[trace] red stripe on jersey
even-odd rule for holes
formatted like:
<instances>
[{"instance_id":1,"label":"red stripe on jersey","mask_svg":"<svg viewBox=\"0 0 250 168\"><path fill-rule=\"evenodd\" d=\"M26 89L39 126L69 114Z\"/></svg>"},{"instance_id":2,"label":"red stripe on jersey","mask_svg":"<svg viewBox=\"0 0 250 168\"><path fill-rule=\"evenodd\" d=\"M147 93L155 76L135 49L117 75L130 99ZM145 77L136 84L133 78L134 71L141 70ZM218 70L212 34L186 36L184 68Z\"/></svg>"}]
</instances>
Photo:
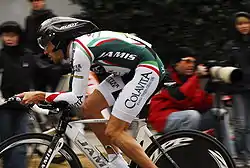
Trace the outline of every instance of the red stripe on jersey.
<instances>
[{"instance_id":1,"label":"red stripe on jersey","mask_svg":"<svg viewBox=\"0 0 250 168\"><path fill-rule=\"evenodd\" d=\"M150 69L154 71L159 75L159 70L151 66L146 65L144 64L145 65L140 65L137 67L145 67Z\"/></svg>"},{"instance_id":2,"label":"red stripe on jersey","mask_svg":"<svg viewBox=\"0 0 250 168\"><path fill-rule=\"evenodd\" d=\"M90 57L91 55L91 54L89 50L80 40L76 39L75 42L79 43L85 50Z\"/></svg>"},{"instance_id":3,"label":"red stripe on jersey","mask_svg":"<svg viewBox=\"0 0 250 168\"><path fill-rule=\"evenodd\" d=\"M120 65L116 64L115 64L106 60L103 60L103 62L104 62L111 65L118 66Z\"/></svg>"},{"instance_id":4,"label":"red stripe on jersey","mask_svg":"<svg viewBox=\"0 0 250 168\"><path fill-rule=\"evenodd\" d=\"M112 41L117 40L116 38L112 38L110 39L104 40L96 44L96 46L99 46L104 43Z\"/></svg>"},{"instance_id":5,"label":"red stripe on jersey","mask_svg":"<svg viewBox=\"0 0 250 168\"><path fill-rule=\"evenodd\" d=\"M62 93L65 93L63 92L58 92L60 93L56 93L52 94L46 98L46 101L49 102L53 102L56 97Z\"/></svg>"},{"instance_id":6,"label":"red stripe on jersey","mask_svg":"<svg viewBox=\"0 0 250 168\"><path fill-rule=\"evenodd\" d=\"M132 44L139 45L144 45L144 44L137 42L138 43L134 43Z\"/></svg>"}]
</instances>

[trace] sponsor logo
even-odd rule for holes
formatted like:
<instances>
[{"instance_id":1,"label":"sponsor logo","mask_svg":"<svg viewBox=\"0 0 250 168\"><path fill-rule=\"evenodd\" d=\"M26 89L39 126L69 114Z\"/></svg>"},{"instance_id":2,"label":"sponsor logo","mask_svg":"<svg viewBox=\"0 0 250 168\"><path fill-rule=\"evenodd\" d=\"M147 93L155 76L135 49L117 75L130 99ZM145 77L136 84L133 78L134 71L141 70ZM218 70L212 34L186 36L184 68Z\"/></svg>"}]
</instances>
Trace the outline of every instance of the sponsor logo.
<instances>
[{"instance_id":1,"label":"sponsor logo","mask_svg":"<svg viewBox=\"0 0 250 168\"><path fill-rule=\"evenodd\" d=\"M105 80L114 88L119 88L119 84L116 82L114 78L110 77L109 77Z\"/></svg>"},{"instance_id":2,"label":"sponsor logo","mask_svg":"<svg viewBox=\"0 0 250 168\"><path fill-rule=\"evenodd\" d=\"M77 21L76 23L72 23L67 25L65 25L59 28L60 30L65 29L67 29L75 26L79 23Z\"/></svg>"},{"instance_id":3,"label":"sponsor logo","mask_svg":"<svg viewBox=\"0 0 250 168\"><path fill-rule=\"evenodd\" d=\"M73 71L76 72L81 72L82 65L80 64L76 64L78 65L73 65Z\"/></svg>"},{"instance_id":4,"label":"sponsor logo","mask_svg":"<svg viewBox=\"0 0 250 168\"><path fill-rule=\"evenodd\" d=\"M150 77L152 73L153 72L151 72L142 74L141 73L141 77L139 81L135 87L134 91L133 91L131 96L129 98L125 100L125 106L130 109L134 108L136 104L139 104L144 94L145 95L147 92L148 88L151 84L154 79L154 77Z\"/></svg>"},{"instance_id":5,"label":"sponsor logo","mask_svg":"<svg viewBox=\"0 0 250 168\"><path fill-rule=\"evenodd\" d=\"M52 154L53 150L50 148L46 154L46 155L42 164L41 167L44 168L46 167L50 158Z\"/></svg>"},{"instance_id":6,"label":"sponsor logo","mask_svg":"<svg viewBox=\"0 0 250 168\"><path fill-rule=\"evenodd\" d=\"M74 104L75 107L80 107L82 103L82 101L83 95L81 96L77 96L78 101L75 103Z\"/></svg>"},{"instance_id":7,"label":"sponsor logo","mask_svg":"<svg viewBox=\"0 0 250 168\"><path fill-rule=\"evenodd\" d=\"M121 58L129 60L135 60L137 57L137 55L124 52L115 52L109 51L111 52L103 52L100 56L100 58L106 57Z\"/></svg>"},{"instance_id":8,"label":"sponsor logo","mask_svg":"<svg viewBox=\"0 0 250 168\"><path fill-rule=\"evenodd\" d=\"M100 167L103 167L107 165L103 160L94 150L88 143L87 141L80 141L78 138L77 142L82 146L84 150Z\"/></svg>"}]
</instances>

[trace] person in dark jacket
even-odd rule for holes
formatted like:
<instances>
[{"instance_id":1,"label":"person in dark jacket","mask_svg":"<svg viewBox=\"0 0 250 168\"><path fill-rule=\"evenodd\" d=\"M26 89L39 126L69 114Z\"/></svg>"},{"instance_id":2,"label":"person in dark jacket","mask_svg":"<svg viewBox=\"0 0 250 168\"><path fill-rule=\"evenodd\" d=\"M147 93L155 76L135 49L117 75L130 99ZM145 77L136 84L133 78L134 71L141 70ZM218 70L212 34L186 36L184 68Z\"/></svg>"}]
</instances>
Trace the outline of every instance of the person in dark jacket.
<instances>
[{"instance_id":1,"label":"person in dark jacket","mask_svg":"<svg viewBox=\"0 0 250 168\"><path fill-rule=\"evenodd\" d=\"M0 33L2 41L3 47L0 52L0 69L3 69L1 84L1 89L2 95L1 100L6 99L19 93L25 91L29 91L31 86L32 80L32 71L34 63L33 58L30 52L24 49L23 42L23 32L21 28L18 23L11 21L3 23L0 27ZM23 133L27 132L27 125L28 119L26 114L28 109L18 103L11 102L0 106L0 142L1 142L12 136ZM14 149L5 153L3 157L3 168L27 168L26 157L26 150L25 146L21 146Z\"/></svg>"},{"instance_id":2,"label":"person in dark jacket","mask_svg":"<svg viewBox=\"0 0 250 168\"><path fill-rule=\"evenodd\" d=\"M228 61L228 65L229 64L236 67L241 68L244 74L243 79L239 87L234 88L233 103L233 113L232 118L234 122L235 144L238 159L236 161L238 167L244 167L244 164L250 166L250 112L249 114L250 108L250 102L249 104L250 98L250 17L249 13L245 12L239 12L234 15L233 20L233 35L232 40L228 41L224 46L224 56L226 56L224 59Z\"/></svg>"},{"instance_id":3,"label":"person in dark jacket","mask_svg":"<svg viewBox=\"0 0 250 168\"><path fill-rule=\"evenodd\" d=\"M63 69L64 67L61 65L54 65L48 57L48 56L44 54L42 49L39 46L37 42L37 37L38 39L39 35L37 32L42 22L49 18L55 17L56 15L50 10L45 8L45 0L28 0L31 4L32 8L31 14L26 18L26 25L25 29L26 39L26 47L30 49L33 53L34 57L36 58L36 62L38 66L36 70L35 89L38 90L45 91L49 88L51 91L55 91L62 74L64 74Z\"/></svg>"}]
</instances>

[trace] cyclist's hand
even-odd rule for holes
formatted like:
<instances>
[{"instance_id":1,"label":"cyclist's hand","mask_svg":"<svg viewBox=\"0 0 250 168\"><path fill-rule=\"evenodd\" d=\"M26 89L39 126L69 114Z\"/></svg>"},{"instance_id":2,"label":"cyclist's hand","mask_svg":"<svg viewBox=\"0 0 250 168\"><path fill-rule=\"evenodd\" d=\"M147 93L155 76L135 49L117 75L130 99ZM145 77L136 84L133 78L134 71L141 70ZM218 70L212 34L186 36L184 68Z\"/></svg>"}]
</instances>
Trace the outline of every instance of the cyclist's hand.
<instances>
[{"instance_id":1,"label":"cyclist's hand","mask_svg":"<svg viewBox=\"0 0 250 168\"><path fill-rule=\"evenodd\" d=\"M36 104L40 102L45 100L45 92L37 91L32 91L30 92L24 92L20 94L16 95L17 96L21 98L22 98L22 102L20 103L25 104L32 104L32 103Z\"/></svg>"}]
</instances>

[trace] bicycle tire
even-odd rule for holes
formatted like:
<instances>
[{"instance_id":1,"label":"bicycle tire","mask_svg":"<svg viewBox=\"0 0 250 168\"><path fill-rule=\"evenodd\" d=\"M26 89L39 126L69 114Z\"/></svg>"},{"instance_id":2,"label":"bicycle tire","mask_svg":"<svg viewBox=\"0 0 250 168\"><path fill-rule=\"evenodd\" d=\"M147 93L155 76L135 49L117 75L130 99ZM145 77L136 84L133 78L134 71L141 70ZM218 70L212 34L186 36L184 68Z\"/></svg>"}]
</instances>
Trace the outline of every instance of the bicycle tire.
<instances>
[{"instance_id":1,"label":"bicycle tire","mask_svg":"<svg viewBox=\"0 0 250 168\"><path fill-rule=\"evenodd\" d=\"M176 162L179 167L190 168L236 168L235 164L232 158L228 152L222 144L212 136L203 133L198 131L192 130L181 130L179 131L174 131L170 133L164 134L160 137L156 139L162 147L167 150L168 155ZM145 151L150 158L155 163L157 167L161 168L170 167L174 167L162 154L158 148L155 144L151 143ZM133 168L138 168L140 167L133 162L131 164Z\"/></svg>"},{"instance_id":2,"label":"bicycle tire","mask_svg":"<svg viewBox=\"0 0 250 168\"><path fill-rule=\"evenodd\" d=\"M10 149L19 145L28 144L35 144L46 145L48 146L52 140L53 137L49 135L45 134L37 133L29 133L25 134L21 134L10 138L1 143L0 144L0 158L2 155L2 153L8 149ZM83 168L79 159L72 149L65 144L64 144L62 148L59 151L60 154L64 156L66 161L69 163L70 167L75 168Z\"/></svg>"}]
</instances>

